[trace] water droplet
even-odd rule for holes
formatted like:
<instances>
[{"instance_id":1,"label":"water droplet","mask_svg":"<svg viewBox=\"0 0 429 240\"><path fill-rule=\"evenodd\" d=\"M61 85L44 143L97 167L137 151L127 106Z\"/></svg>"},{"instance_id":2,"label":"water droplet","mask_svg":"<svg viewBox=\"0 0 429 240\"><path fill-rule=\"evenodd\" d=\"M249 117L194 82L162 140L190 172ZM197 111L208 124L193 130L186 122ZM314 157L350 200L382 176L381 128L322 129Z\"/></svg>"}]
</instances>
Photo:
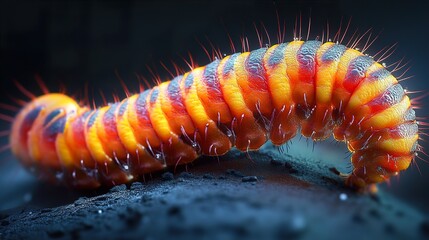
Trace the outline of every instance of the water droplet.
<instances>
[{"instance_id":1,"label":"water droplet","mask_svg":"<svg viewBox=\"0 0 429 240\"><path fill-rule=\"evenodd\" d=\"M339 195L339 199L342 201L346 201L348 198L347 194L346 193L342 193Z\"/></svg>"}]
</instances>

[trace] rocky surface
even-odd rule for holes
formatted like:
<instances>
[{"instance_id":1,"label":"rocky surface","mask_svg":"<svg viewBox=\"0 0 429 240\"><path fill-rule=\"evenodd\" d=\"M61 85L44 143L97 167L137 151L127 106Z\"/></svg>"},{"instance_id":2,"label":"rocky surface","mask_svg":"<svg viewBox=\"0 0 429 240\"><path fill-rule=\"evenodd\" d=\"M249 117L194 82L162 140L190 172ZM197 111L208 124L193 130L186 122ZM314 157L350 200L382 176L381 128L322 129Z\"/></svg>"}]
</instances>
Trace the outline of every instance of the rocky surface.
<instances>
[{"instance_id":1,"label":"rocky surface","mask_svg":"<svg viewBox=\"0 0 429 240\"><path fill-rule=\"evenodd\" d=\"M13 209L4 210L0 216L0 239L172 239L240 239L344 239L424 239L429 237L429 223L426 215L417 209L400 201L382 189L377 196L357 194L343 187L342 181L336 173L336 166L328 162L308 159L281 152L269 145L257 152L250 153L251 160L245 154L234 151L220 158L202 158L186 168L145 177L147 182L137 182L130 185L120 185L109 190L92 192L74 192L63 187L54 187L41 183L32 185L33 193L31 199L27 203Z\"/></svg>"}]
</instances>

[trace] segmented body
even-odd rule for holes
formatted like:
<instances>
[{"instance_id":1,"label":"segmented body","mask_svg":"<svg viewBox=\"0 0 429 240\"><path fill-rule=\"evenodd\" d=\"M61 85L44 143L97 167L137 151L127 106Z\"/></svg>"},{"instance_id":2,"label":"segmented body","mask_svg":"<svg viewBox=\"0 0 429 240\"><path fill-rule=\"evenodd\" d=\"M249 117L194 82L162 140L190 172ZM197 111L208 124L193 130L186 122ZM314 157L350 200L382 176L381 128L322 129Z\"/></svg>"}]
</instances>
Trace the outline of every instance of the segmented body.
<instances>
[{"instance_id":1,"label":"segmented body","mask_svg":"<svg viewBox=\"0 0 429 240\"><path fill-rule=\"evenodd\" d=\"M352 154L353 171L347 179L347 185L359 188L385 180L408 167L417 149L418 127L410 100L395 77L379 63L358 51L333 42L305 41L293 41L255 50L251 52L237 53L198 68L117 103L94 110L79 106L72 98L62 94L46 94L34 100L21 110L14 122L10 140L14 154L27 166L35 168L41 177L55 181L61 179L75 187L94 188L103 185L108 186L132 181L136 176L160 170L166 167L189 163L202 154L211 156L226 154L233 146L242 151L257 150L268 140L280 146L296 135L299 130L303 136L319 141L333 135L338 141L345 141Z\"/></svg>"}]
</instances>

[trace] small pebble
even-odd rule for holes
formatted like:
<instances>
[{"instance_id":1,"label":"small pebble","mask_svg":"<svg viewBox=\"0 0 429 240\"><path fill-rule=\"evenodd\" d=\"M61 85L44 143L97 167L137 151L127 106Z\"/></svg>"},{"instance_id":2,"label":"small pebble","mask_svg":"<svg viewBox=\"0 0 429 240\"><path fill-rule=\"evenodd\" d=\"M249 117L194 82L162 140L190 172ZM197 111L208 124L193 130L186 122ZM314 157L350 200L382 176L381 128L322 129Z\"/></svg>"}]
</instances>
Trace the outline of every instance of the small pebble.
<instances>
[{"instance_id":1,"label":"small pebble","mask_svg":"<svg viewBox=\"0 0 429 240\"><path fill-rule=\"evenodd\" d=\"M245 175L239 171L234 169L229 169L225 171L227 172L226 173L233 176L238 177L244 177Z\"/></svg>"},{"instance_id":2,"label":"small pebble","mask_svg":"<svg viewBox=\"0 0 429 240\"><path fill-rule=\"evenodd\" d=\"M246 177L242 177L242 182L257 182L258 180L257 176L244 176Z\"/></svg>"}]
</instances>

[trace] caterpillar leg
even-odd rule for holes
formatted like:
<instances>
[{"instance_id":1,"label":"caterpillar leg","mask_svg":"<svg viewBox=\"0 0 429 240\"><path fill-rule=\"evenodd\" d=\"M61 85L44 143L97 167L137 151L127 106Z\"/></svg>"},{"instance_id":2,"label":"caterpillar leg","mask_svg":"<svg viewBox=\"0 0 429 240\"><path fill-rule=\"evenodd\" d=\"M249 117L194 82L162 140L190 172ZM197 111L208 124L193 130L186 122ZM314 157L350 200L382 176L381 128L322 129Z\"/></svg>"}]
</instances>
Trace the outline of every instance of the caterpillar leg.
<instances>
[{"instance_id":1,"label":"caterpillar leg","mask_svg":"<svg viewBox=\"0 0 429 240\"><path fill-rule=\"evenodd\" d=\"M362 178L358 176L353 173L348 174L346 173L336 172L336 174L342 178L345 182L346 186L356 190L356 191L361 192L373 194L377 194L378 190L377 184L373 183L368 183Z\"/></svg>"},{"instance_id":2,"label":"caterpillar leg","mask_svg":"<svg viewBox=\"0 0 429 240\"><path fill-rule=\"evenodd\" d=\"M369 183L371 184L366 183L364 179L358 176L357 176L353 173L351 174L342 174L345 178L345 185L352 188L359 192L366 192L372 194L377 194L378 190L378 188L376 184L374 183Z\"/></svg>"}]
</instances>

